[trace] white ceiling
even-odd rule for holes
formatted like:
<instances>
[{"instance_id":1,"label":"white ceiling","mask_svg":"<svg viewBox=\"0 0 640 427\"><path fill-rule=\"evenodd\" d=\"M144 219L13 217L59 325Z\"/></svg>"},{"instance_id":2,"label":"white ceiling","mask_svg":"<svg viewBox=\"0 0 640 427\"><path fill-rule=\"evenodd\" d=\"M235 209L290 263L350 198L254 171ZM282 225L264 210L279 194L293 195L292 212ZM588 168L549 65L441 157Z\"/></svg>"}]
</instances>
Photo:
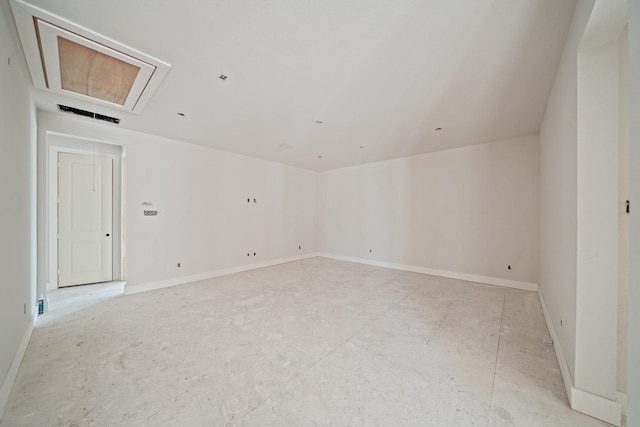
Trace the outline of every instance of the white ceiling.
<instances>
[{"instance_id":1,"label":"white ceiling","mask_svg":"<svg viewBox=\"0 0 640 427\"><path fill-rule=\"evenodd\" d=\"M97 107L99 113L121 117L121 127L316 170L323 170L538 133L576 1L572 0L181 0L58 0L30 0L31 4L169 64L173 67L141 115ZM94 105L35 89L36 104L42 109L54 111L56 103L92 110ZM229 76L225 82L217 78L222 74ZM281 143L294 148L281 149Z\"/></svg>"}]
</instances>

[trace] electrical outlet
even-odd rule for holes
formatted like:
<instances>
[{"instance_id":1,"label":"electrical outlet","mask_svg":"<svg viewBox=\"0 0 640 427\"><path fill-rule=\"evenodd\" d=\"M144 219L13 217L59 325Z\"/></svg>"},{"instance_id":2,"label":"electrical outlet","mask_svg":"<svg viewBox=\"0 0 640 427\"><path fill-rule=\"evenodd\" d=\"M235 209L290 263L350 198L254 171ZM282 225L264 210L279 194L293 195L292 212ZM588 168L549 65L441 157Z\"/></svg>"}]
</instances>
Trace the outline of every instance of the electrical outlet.
<instances>
[{"instance_id":1,"label":"electrical outlet","mask_svg":"<svg viewBox=\"0 0 640 427\"><path fill-rule=\"evenodd\" d=\"M302 246L300 244L299 246L299 250L301 250Z\"/></svg>"},{"instance_id":2,"label":"electrical outlet","mask_svg":"<svg viewBox=\"0 0 640 427\"><path fill-rule=\"evenodd\" d=\"M179 261L177 264L178 269L179 268L181 267L181 263Z\"/></svg>"},{"instance_id":3,"label":"electrical outlet","mask_svg":"<svg viewBox=\"0 0 640 427\"><path fill-rule=\"evenodd\" d=\"M510 270L512 269L511 265L508 265L507 269Z\"/></svg>"}]
</instances>

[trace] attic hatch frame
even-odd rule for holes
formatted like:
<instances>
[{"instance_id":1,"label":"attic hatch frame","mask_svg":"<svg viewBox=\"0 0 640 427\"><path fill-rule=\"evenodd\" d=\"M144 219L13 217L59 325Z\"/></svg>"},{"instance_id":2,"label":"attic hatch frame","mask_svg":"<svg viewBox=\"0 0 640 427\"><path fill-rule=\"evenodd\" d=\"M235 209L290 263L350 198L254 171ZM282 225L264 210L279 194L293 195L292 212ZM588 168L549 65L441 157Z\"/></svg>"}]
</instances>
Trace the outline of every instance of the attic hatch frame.
<instances>
[{"instance_id":1,"label":"attic hatch frame","mask_svg":"<svg viewBox=\"0 0 640 427\"><path fill-rule=\"evenodd\" d=\"M82 27L21 0L10 0L12 10L31 77L35 87L86 102L136 114L140 114L171 68L171 65ZM62 88L58 46L58 37L65 39L117 61L140 68L123 105Z\"/></svg>"}]
</instances>

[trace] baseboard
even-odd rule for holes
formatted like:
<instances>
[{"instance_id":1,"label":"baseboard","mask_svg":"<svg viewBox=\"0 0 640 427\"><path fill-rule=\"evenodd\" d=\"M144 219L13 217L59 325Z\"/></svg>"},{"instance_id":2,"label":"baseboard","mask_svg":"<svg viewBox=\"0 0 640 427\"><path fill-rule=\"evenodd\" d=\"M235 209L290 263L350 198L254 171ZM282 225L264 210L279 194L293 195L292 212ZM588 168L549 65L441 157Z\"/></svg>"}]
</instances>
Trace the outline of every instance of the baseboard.
<instances>
[{"instance_id":1,"label":"baseboard","mask_svg":"<svg viewBox=\"0 0 640 427\"><path fill-rule=\"evenodd\" d=\"M618 401L613 401L577 388L574 385L574 381L556 331L551 318L549 310L541 290L538 288L538 294L543 311L544 316L553 344L560 368L567 395L571 409L578 411L590 416L617 426L621 426L622 403L620 397L621 393L618 394ZM624 407L626 407L626 394Z\"/></svg>"},{"instance_id":2,"label":"baseboard","mask_svg":"<svg viewBox=\"0 0 640 427\"><path fill-rule=\"evenodd\" d=\"M565 388L566 393L571 405L571 399L573 384L573 379L568 363L561 346L557 333L553 324L549 310L543 295L541 289L538 289L538 294L545 321L551 337L553 341L553 345L560 368Z\"/></svg>"},{"instance_id":3,"label":"baseboard","mask_svg":"<svg viewBox=\"0 0 640 427\"><path fill-rule=\"evenodd\" d=\"M622 414L626 416L627 414L627 394L619 391L618 392L617 390L616 395L617 400L621 407Z\"/></svg>"},{"instance_id":4,"label":"baseboard","mask_svg":"<svg viewBox=\"0 0 640 427\"><path fill-rule=\"evenodd\" d=\"M29 341L31 337L37 315L36 313L30 320L25 330L22 338L17 349L8 371L0 388L0 421L2 420L7 402L13 385L17 376L19 368L27 348Z\"/></svg>"},{"instance_id":5,"label":"baseboard","mask_svg":"<svg viewBox=\"0 0 640 427\"><path fill-rule=\"evenodd\" d=\"M160 281L134 285L125 285L125 296L137 293L189 283L270 266L319 256L326 258L358 263L394 269L414 272L487 284L531 291L535 291L539 288L536 283L527 282L484 276L433 269L422 267L383 262L324 253L312 253L303 255L234 267L188 276L183 276Z\"/></svg>"},{"instance_id":6,"label":"baseboard","mask_svg":"<svg viewBox=\"0 0 640 427\"><path fill-rule=\"evenodd\" d=\"M438 276L486 284L506 287L530 291L535 291L539 288L536 283L512 280L478 275L441 270L423 267L384 262L360 258L357 258L327 253L318 253L317 255L322 257L339 260L352 262L393 269L413 272Z\"/></svg>"},{"instance_id":7,"label":"baseboard","mask_svg":"<svg viewBox=\"0 0 640 427\"><path fill-rule=\"evenodd\" d=\"M604 398L574 387L571 394L571 408L575 410L609 423L615 426L621 426L621 406L619 402Z\"/></svg>"},{"instance_id":8,"label":"baseboard","mask_svg":"<svg viewBox=\"0 0 640 427\"><path fill-rule=\"evenodd\" d=\"M135 285L130 285L126 284L124 290L125 295L129 295L184 284L200 281L222 276L271 266L310 258L318 256L317 252L303 255L273 260L223 269L187 276L183 276L160 281L146 283Z\"/></svg>"}]
</instances>

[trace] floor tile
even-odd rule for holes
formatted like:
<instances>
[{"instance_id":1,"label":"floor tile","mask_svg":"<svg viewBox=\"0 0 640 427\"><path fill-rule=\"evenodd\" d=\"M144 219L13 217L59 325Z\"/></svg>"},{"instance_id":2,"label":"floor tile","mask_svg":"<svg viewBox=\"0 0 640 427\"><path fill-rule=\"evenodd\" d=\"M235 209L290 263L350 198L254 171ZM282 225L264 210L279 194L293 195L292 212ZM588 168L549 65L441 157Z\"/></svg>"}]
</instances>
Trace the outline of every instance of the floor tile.
<instances>
[{"instance_id":1,"label":"floor tile","mask_svg":"<svg viewBox=\"0 0 640 427\"><path fill-rule=\"evenodd\" d=\"M7 405L1 426L128 426L151 425L226 426L234 425L313 426L401 425L470 426L596 426L604 424L569 409L559 369L536 293L321 258L313 258L124 297L121 282L63 289L49 293L51 311L39 317Z\"/></svg>"}]
</instances>

